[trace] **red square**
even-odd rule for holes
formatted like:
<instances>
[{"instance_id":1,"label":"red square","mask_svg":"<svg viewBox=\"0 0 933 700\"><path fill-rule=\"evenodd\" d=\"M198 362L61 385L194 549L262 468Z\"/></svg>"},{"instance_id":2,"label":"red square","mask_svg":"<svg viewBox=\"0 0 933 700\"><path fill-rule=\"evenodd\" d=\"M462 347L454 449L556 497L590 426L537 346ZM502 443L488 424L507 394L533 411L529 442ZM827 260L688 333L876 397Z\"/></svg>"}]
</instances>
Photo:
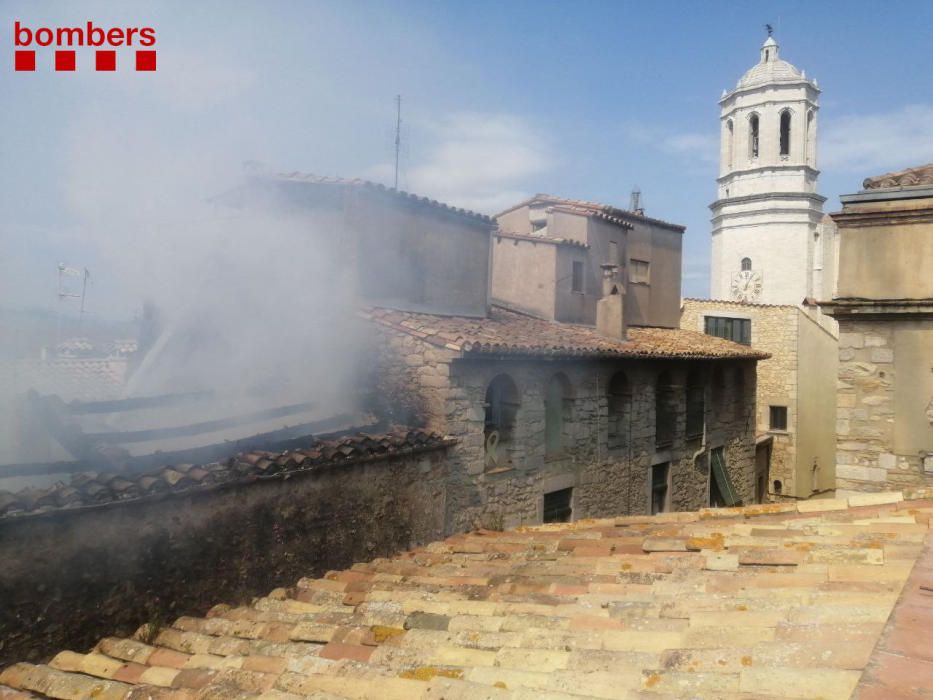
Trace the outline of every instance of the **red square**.
<instances>
[{"instance_id":1,"label":"red square","mask_svg":"<svg viewBox=\"0 0 933 700\"><path fill-rule=\"evenodd\" d=\"M116 52L112 50L99 50L95 52L96 56L96 71L116 71Z\"/></svg>"},{"instance_id":2,"label":"red square","mask_svg":"<svg viewBox=\"0 0 933 700\"><path fill-rule=\"evenodd\" d=\"M17 50L15 53L15 71L35 71L35 51Z\"/></svg>"},{"instance_id":3,"label":"red square","mask_svg":"<svg viewBox=\"0 0 933 700\"><path fill-rule=\"evenodd\" d=\"M156 50L136 50L136 71L156 71Z\"/></svg>"},{"instance_id":4,"label":"red square","mask_svg":"<svg viewBox=\"0 0 933 700\"><path fill-rule=\"evenodd\" d=\"M75 51L67 50L57 50L55 53L55 71L75 71Z\"/></svg>"}]
</instances>

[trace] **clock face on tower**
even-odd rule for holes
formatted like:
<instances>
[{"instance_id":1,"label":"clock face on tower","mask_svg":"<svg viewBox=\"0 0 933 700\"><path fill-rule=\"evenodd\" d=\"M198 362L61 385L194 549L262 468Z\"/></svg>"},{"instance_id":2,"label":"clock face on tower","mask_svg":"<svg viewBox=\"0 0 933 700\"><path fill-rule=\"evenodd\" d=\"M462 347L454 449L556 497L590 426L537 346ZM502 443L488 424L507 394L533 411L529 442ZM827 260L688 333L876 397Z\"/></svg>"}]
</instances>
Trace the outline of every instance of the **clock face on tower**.
<instances>
[{"instance_id":1,"label":"clock face on tower","mask_svg":"<svg viewBox=\"0 0 933 700\"><path fill-rule=\"evenodd\" d=\"M734 299L745 302L752 302L758 299L762 290L762 276L760 271L746 270L735 273L732 278L731 291Z\"/></svg>"}]
</instances>

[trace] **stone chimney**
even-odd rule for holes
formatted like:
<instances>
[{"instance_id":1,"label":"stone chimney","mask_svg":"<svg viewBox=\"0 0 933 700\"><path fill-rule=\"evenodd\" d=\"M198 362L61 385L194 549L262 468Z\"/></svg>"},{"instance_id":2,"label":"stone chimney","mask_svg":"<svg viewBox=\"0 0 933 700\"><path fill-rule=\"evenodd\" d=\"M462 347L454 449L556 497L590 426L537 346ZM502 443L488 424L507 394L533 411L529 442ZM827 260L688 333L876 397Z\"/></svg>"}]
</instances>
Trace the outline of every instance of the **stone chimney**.
<instances>
[{"instance_id":1,"label":"stone chimney","mask_svg":"<svg viewBox=\"0 0 933 700\"><path fill-rule=\"evenodd\" d=\"M617 340L626 340L624 313L625 286L619 271L619 266L614 264L602 264L602 296L597 303L596 316L596 326L598 333Z\"/></svg>"}]
</instances>

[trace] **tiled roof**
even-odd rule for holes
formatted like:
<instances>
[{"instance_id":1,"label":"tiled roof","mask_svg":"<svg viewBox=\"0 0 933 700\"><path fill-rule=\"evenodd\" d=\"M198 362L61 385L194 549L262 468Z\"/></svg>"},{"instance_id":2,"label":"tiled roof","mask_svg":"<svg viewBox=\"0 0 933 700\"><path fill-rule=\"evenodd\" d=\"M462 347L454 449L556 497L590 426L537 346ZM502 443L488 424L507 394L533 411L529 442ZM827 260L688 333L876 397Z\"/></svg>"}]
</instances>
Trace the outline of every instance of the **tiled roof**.
<instances>
[{"instance_id":1,"label":"tiled roof","mask_svg":"<svg viewBox=\"0 0 933 700\"><path fill-rule=\"evenodd\" d=\"M187 464L171 465L154 471L136 474L87 472L76 474L68 484L61 483L46 489L28 488L15 493L0 490L0 518L36 514L54 510L80 508L160 496L169 493L187 493L219 486L249 482L261 477L287 475L439 448L452 443L438 434L395 427L387 433L376 435L362 433L331 440L317 440L309 447L276 453L257 450L241 453L225 461L199 465Z\"/></svg>"},{"instance_id":2,"label":"tiled roof","mask_svg":"<svg viewBox=\"0 0 933 700\"><path fill-rule=\"evenodd\" d=\"M868 494L842 499L599 520L460 535L390 558L354 565L238 605L218 604L203 617L181 617L163 628L144 624L132 639L103 638L89 654L63 650L47 664L16 663L0 674L0 698L18 697L97 698L104 700L276 700L369 698L395 700L537 700L683 698L718 700L801 698L845 700L858 688L861 699L923 697L930 691L931 607L921 588L933 566L929 526L933 491L926 489L923 500L903 501L900 493ZM902 591L903 596L879 650L875 647Z\"/></svg>"},{"instance_id":3,"label":"tiled roof","mask_svg":"<svg viewBox=\"0 0 933 700\"><path fill-rule=\"evenodd\" d=\"M685 231L685 226L646 216L644 214L629 210L622 209L611 205L585 200L559 197L543 193L539 193L534 196L520 202L496 214L496 218L521 207L537 203L549 203L554 206L568 207L579 212L597 212L626 221L633 220L639 220L673 229L681 232Z\"/></svg>"},{"instance_id":4,"label":"tiled roof","mask_svg":"<svg viewBox=\"0 0 933 700\"><path fill-rule=\"evenodd\" d=\"M922 166L919 166L874 177L866 178L863 182L863 188L867 190L872 189L894 188L924 185L933 185L933 163Z\"/></svg>"},{"instance_id":5,"label":"tiled roof","mask_svg":"<svg viewBox=\"0 0 933 700\"><path fill-rule=\"evenodd\" d=\"M794 309L799 307L786 304L771 304L751 302L747 302L729 299L715 299L693 298L683 298L683 301L697 302L712 305L720 305L744 307L761 308L779 308ZM802 301L807 303L807 298Z\"/></svg>"},{"instance_id":6,"label":"tiled roof","mask_svg":"<svg viewBox=\"0 0 933 700\"><path fill-rule=\"evenodd\" d=\"M128 362L125 357L90 358L72 357L58 357L49 360L23 359L0 361L0 385L11 389L16 393L24 393L31 389L41 394L55 394L64 400L97 400L117 398L123 393Z\"/></svg>"},{"instance_id":7,"label":"tiled roof","mask_svg":"<svg viewBox=\"0 0 933 700\"><path fill-rule=\"evenodd\" d=\"M617 341L600 334L592 327L552 322L494 306L487 318L447 316L374 308L362 312L365 317L397 331L417 337L429 343L469 355L502 355L570 357L708 359L768 359L769 354L723 339L684 329L629 327L626 341Z\"/></svg>"},{"instance_id":8,"label":"tiled roof","mask_svg":"<svg viewBox=\"0 0 933 700\"><path fill-rule=\"evenodd\" d=\"M454 206L425 197L388 187L379 183L357 178L347 179L336 177L319 176L314 174L298 172L271 174L270 179L316 185L325 185L355 187L386 193L408 202L432 207L490 227L494 224L494 220L487 215Z\"/></svg>"},{"instance_id":9,"label":"tiled roof","mask_svg":"<svg viewBox=\"0 0 933 700\"><path fill-rule=\"evenodd\" d=\"M548 207L547 211L556 211L598 218L609 222L624 228L632 229L634 227L629 222L613 214L613 210L610 208L584 206L576 204L560 204Z\"/></svg>"},{"instance_id":10,"label":"tiled roof","mask_svg":"<svg viewBox=\"0 0 933 700\"><path fill-rule=\"evenodd\" d=\"M493 235L498 238L503 238L527 241L554 245L575 247L583 249L588 249L590 245L576 240L560 238L531 234L519 234L496 230Z\"/></svg>"}]
</instances>

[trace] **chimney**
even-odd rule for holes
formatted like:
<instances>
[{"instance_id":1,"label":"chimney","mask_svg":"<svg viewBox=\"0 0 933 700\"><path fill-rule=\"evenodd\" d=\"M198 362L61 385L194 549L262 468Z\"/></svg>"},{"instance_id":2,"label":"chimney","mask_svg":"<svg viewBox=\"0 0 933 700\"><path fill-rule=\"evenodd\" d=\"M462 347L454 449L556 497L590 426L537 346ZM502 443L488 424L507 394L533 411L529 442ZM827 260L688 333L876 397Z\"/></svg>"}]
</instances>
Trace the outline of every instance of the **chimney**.
<instances>
[{"instance_id":1,"label":"chimney","mask_svg":"<svg viewBox=\"0 0 933 700\"><path fill-rule=\"evenodd\" d=\"M625 287L619 272L619 266L614 264L602 264L602 295L597 303L596 316L596 328L599 333L616 340L625 340L624 303Z\"/></svg>"}]
</instances>

